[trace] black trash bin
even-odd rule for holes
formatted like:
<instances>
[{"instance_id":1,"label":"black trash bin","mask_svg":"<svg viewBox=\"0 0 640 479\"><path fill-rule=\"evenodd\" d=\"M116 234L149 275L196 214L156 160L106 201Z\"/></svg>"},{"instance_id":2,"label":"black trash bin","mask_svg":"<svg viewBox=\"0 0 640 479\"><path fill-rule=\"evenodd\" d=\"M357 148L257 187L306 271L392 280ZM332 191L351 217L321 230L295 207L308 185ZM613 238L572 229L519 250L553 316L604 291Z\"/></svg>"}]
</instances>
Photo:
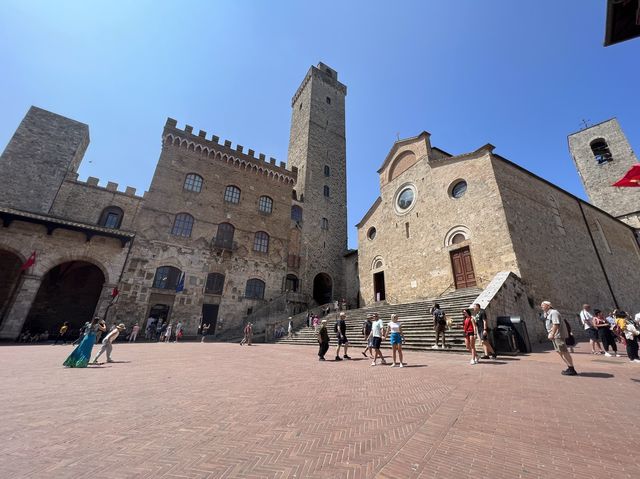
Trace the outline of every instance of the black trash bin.
<instances>
[{"instance_id":1,"label":"black trash bin","mask_svg":"<svg viewBox=\"0 0 640 479\"><path fill-rule=\"evenodd\" d=\"M494 348L496 353L505 354L516 354L518 350L514 328L510 326L499 325L493 330Z\"/></svg>"},{"instance_id":2,"label":"black trash bin","mask_svg":"<svg viewBox=\"0 0 640 479\"><path fill-rule=\"evenodd\" d=\"M517 348L520 353L531 353L531 345L526 324L519 316L499 316L496 321L498 326L508 326L513 328L516 340Z\"/></svg>"}]
</instances>

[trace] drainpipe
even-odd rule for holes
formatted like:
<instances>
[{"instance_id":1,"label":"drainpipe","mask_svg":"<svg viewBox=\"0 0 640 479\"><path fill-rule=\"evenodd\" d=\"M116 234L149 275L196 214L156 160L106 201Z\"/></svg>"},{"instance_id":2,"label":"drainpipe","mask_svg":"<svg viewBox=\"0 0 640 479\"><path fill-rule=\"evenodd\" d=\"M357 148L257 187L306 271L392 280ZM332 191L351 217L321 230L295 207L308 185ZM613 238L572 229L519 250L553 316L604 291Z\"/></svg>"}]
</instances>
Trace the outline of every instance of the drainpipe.
<instances>
[{"instance_id":1,"label":"drainpipe","mask_svg":"<svg viewBox=\"0 0 640 479\"><path fill-rule=\"evenodd\" d=\"M596 245L585 214L581 200L577 200L581 213L595 252L603 274L606 282L614 303L616 309L619 309L619 306L611 284L600 255Z\"/></svg>"}]
</instances>

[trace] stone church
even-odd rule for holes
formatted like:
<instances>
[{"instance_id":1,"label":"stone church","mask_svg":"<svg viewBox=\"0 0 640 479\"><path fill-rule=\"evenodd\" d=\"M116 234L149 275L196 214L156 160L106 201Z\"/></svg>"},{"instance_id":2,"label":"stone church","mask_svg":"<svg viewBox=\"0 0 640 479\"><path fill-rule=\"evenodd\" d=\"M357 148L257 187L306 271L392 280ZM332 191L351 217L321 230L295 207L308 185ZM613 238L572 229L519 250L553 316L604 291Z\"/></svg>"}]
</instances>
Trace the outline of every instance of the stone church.
<instances>
[{"instance_id":1,"label":"stone church","mask_svg":"<svg viewBox=\"0 0 640 479\"><path fill-rule=\"evenodd\" d=\"M24 330L53 332L66 319L75 329L96 313L113 321L144 324L150 316L173 322L182 321L187 335L194 335L202 317L217 332L238 330L247 320L264 324L343 297L353 307L437 298L457 290L479 291L477 298L493 320L499 316L519 316L529 323L533 336L544 337L535 309L542 299L549 299L564 313L574 313L585 300L597 307L640 310L640 253L637 229L640 225L640 189L611 187L637 160L615 118L569 136L569 148L590 199L590 204L497 154L491 144L457 155L432 145L429 132L395 142L380 167L380 194L358 225L358 251L347 250L345 100L347 91L336 71L322 63L309 69L291 102L292 114L287 163L262 154L168 118L162 131L160 154L149 190L140 196L132 187L122 190L112 181L103 186L96 177L79 182L77 170L90 141L88 125L32 106L0 157L0 338L13 339ZM27 266L34 252L36 262Z\"/></svg>"}]
</instances>

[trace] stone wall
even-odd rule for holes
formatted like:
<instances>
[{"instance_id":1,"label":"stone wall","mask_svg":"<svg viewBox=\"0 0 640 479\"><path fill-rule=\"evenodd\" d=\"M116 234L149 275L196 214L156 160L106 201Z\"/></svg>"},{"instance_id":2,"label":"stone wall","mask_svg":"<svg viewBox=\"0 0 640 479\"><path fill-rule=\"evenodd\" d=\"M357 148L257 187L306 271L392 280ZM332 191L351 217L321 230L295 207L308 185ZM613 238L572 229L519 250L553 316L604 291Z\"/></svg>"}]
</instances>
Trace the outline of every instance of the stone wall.
<instances>
[{"instance_id":1,"label":"stone wall","mask_svg":"<svg viewBox=\"0 0 640 479\"><path fill-rule=\"evenodd\" d=\"M360 289L358 273L358 250L348 252L344 257L345 296L344 297L347 301L347 305L348 309L360 308L360 296L359 298Z\"/></svg>"}]
</instances>

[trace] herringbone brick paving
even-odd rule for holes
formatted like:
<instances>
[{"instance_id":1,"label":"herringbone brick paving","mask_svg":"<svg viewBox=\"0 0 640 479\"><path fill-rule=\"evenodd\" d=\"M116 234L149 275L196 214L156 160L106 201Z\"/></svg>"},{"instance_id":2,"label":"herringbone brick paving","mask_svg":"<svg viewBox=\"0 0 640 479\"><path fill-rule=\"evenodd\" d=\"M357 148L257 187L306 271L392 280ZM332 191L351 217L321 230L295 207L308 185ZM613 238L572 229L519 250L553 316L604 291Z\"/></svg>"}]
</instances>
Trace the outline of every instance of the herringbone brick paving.
<instances>
[{"instance_id":1,"label":"herringbone brick paving","mask_svg":"<svg viewBox=\"0 0 640 479\"><path fill-rule=\"evenodd\" d=\"M0 425L0 477L5 478L391 478L553 478L636 478L640 472L640 457L635 446L640 443L640 409L635 407L640 385L640 367L621 358L606 359L585 354L574 355L581 377L563 377L557 355L551 351L469 366L468 356L407 352L408 368L372 367L354 348L351 361L318 363L315 348L302 346L257 345L249 347L221 343L115 344L114 359L124 362L77 370L64 369L61 364L71 348L67 346L0 346L2 421Z\"/></svg>"}]
</instances>

